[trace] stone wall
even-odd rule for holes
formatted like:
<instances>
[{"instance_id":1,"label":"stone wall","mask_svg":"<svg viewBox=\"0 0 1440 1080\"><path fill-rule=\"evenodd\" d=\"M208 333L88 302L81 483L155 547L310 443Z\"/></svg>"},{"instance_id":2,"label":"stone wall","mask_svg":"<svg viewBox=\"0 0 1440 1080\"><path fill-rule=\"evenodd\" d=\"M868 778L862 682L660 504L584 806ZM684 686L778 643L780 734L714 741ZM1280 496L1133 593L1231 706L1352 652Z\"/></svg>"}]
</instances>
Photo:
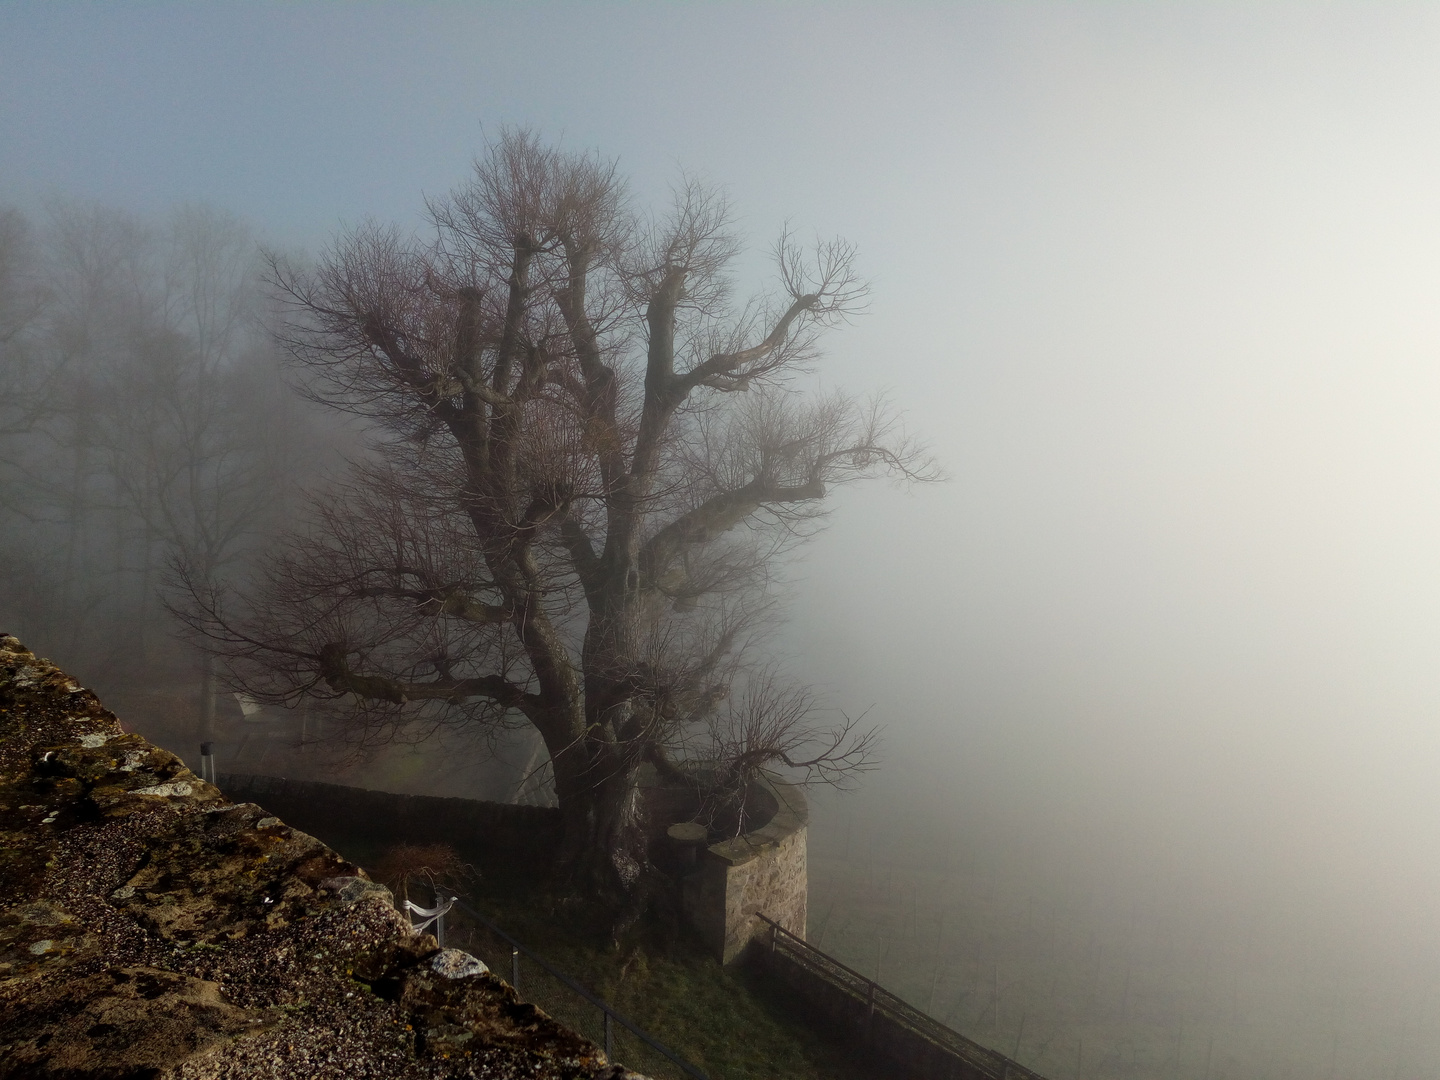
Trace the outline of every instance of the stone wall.
<instances>
[{"instance_id":1,"label":"stone wall","mask_svg":"<svg viewBox=\"0 0 1440 1080\"><path fill-rule=\"evenodd\" d=\"M425 796L404 795L324 783L270 777L221 774L218 785L231 799L259 802L298 827L336 843L359 838L380 843L446 843L481 857L539 869L549 864L561 840L563 825L558 809ZM806 835L809 811L801 790L762 779L746 797L747 818L762 822L738 837L711 844L701 852L694 868L680 875L683 912L722 963L731 963L761 929L756 914L763 913L798 935L804 936L807 916ZM661 856L666 825L689 818L694 808L695 793L651 783L646 785L650 830Z\"/></svg>"},{"instance_id":2,"label":"stone wall","mask_svg":"<svg viewBox=\"0 0 1440 1080\"><path fill-rule=\"evenodd\" d=\"M709 845L701 854L694 869L682 881L682 903L687 917L722 963L728 964L739 958L747 945L765 929L757 915L763 913L802 939L806 933L808 889L807 880L807 853L808 805L800 788L767 780L760 782L777 807L767 823L738 837Z\"/></svg>"},{"instance_id":3,"label":"stone wall","mask_svg":"<svg viewBox=\"0 0 1440 1080\"><path fill-rule=\"evenodd\" d=\"M397 794L327 783L260 776L220 774L217 785L234 801L257 801L296 826L335 843L357 838L384 843L446 843L478 856L531 867L548 866L562 837L563 823L559 809L454 798Z\"/></svg>"},{"instance_id":4,"label":"stone wall","mask_svg":"<svg viewBox=\"0 0 1440 1080\"><path fill-rule=\"evenodd\" d=\"M176 756L123 729L114 715L52 664L26 651L15 638L0 635L0 1080L116 1080L237 1080L260 1076L430 1080L525 1077L540 1080L613 1080L634 1075L606 1063L602 1051L525 1001L471 958L412 931L386 891L322 843L255 803L235 802L190 772Z\"/></svg>"}]
</instances>

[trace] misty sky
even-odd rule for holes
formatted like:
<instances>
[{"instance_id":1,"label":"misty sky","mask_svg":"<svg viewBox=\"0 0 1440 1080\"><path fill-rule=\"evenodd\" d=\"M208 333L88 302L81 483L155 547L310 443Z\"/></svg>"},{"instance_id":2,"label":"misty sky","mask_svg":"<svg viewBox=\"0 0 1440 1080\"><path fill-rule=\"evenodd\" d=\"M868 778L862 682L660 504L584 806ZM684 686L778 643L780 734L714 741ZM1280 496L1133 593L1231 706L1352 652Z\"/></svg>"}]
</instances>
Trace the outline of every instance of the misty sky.
<instances>
[{"instance_id":1,"label":"misty sky","mask_svg":"<svg viewBox=\"0 0 1440 1080\"><path fill-rule=\"evenodd\" d=\"M853 239L873 288L870 313L831 338L825 384L890 392L951 474L940 488L844 492L830 530L792 571L800 585L790 637L796 668L838 704L887 724L889 765L875 792L954 779L998 816L1063 845L1125 848L1365 940L1380 925L1389 946L1434 956L1440 839L1440 26L1438 6L1236 5L658 5L71 5L9 2L0 7L0 199L37 213L52 192L158 213L180 201L209 202L246 216L275 244L317 247L342 221L417 220L422 198L459 182L486 136L512 123L617 157L643 199L659 201L682 167L725 186L758 250L783 226Z\"/></svg>"}]
</instances>

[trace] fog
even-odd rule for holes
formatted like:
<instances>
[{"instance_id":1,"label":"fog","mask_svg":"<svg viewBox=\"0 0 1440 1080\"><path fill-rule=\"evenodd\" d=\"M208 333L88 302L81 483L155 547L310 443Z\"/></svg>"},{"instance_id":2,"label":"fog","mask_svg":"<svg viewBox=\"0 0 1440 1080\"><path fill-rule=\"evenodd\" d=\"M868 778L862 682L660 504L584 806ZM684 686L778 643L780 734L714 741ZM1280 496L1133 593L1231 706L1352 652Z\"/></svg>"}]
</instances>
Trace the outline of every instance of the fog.
<instances>
[{"instance_id":1,"label":"fog","mask_svg":"<svg viewBox=\"0 0 1440 1080\"><path fill-rule=\"evenodd\" d=\"M964 1031L1051 1077L1439 1076L1440 853L1440 422L1440 12L1420 6L905 6L536 6L531 8L81 7L12 3L0 11L0 206L16 207L42 232L58 207L105 204L162 228L173 206L204 204L235 213L268 243L313 251L344 220L416 220L422 198L458 181L486 135L511 122L617 157L643 199L660 198L682 167L725 186L757 251L785 224L855 240L872 290L869 312L829 338L821 384L887 391L950 474L942 486L853 488L838 495L830 528L787 569L794 604L782 641L794 668L834 705L885 725L885 765L855 793L817 795L812 837L811 938ZM119 677L115 650L65 656L61 629L43 630L52 657ZM6 549L46 543L48 525L10 514ZM346 437L330 430L300 456L312 467Z\"/></svg>"}]
</instances>

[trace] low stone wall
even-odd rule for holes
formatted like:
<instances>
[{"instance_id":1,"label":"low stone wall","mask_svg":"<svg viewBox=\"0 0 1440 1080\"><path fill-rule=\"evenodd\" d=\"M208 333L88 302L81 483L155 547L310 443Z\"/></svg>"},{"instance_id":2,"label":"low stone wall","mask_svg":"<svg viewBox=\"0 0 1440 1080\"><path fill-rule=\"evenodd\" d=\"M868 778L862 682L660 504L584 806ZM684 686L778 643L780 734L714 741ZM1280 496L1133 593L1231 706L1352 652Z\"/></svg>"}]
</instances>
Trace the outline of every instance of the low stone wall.
<instances>
[{"instance_id":1,"label":"low stone wall","mask_svg":"<svg viewBox=\"0 0 1440 1080\"><path fill-rule=\"evenodd\" d=\"M710 845L701 854L696 867L682 880L682 905L687 917L722 964L737 960L746 947L765 928L757 916L762 913L802 939L806 933L808 892L807 855L808 805L800 788L762 779L763 790L773 799L777 809L766 824L735 838Z\"/></svg>"},{"instance_id":2,"label":"low stone wall","mask_svg":"<svg viewBox=\"0 0 1440 1080\"><path fill-rule=\"evenodd\" d=\"M553 859L564 830L559 809L444 797L399 794L321 782L223 773L217 778L220 789L233 800L259 802L297 827L335 844L354 837L385 843L445 843L486 858L532 867L544 867Z\"/></svg>"},{"instance_id":3,"label":"low stone wall","mask_svg":"<svg viewBox=\"0 0 1440 1080\"><path fill-rule=\"evenodd\" d=\"M537 869L549 865L563 836L563 823L559 809L427 796L404 795L327 783L260 776L220 774L218 785L230 799L260 803L300 829L333 843L359 838L382 843L446 843L484 858ZM765 823L738 837L712 844L701 852L695 868L681 878L682 910L717 958L728 965L762 928L755 915L763 913L797 935L804 936L807 916L806 836L809 810L801 790L762 779L747 799L747 813ZM685 795L648 788L652 831L661 836L672 817L684 820Z\"/></svg>"}]
</instances>

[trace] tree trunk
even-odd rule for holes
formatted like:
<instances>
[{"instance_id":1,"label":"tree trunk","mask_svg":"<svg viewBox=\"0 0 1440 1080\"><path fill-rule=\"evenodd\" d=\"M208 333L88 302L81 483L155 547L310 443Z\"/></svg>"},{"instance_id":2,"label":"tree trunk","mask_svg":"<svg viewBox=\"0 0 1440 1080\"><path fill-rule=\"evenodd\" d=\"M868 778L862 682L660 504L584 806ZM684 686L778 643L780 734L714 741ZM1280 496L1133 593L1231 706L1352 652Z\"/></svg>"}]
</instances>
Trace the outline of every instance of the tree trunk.
<instances>
[{"instance_id":1,"label":"tree trunk","mask_svg":"<svg viewBox=\"0 0 1440 1080\"><path fill-rule=\"evenodd\" d=\"M631 908L648 866L642 807L637 782L638 762L629 763L602 742L588 739L572 745L563 752L552 751L556 794L564 825L564 835L556 866L558 884L618 910Z\"/></svg>"}]
</instances>

